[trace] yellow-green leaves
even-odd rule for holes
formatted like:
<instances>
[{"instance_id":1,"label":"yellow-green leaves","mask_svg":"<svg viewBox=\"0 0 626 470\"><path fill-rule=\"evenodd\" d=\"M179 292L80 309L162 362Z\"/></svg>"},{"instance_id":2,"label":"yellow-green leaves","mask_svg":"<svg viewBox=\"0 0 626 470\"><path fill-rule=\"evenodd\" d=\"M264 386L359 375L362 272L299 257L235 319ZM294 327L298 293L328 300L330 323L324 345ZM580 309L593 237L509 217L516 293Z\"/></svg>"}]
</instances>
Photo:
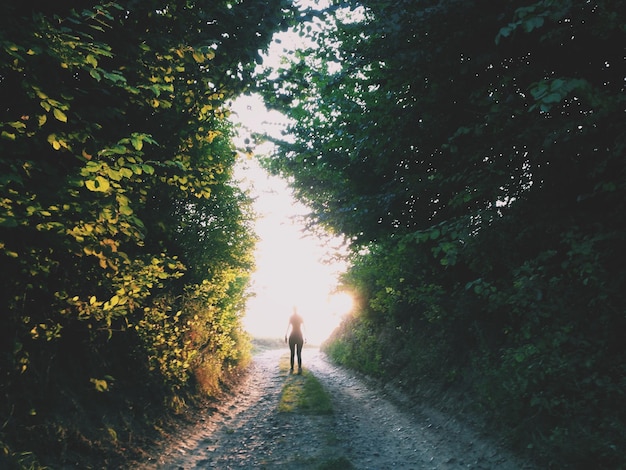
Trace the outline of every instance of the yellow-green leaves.
<instances>
[{"instance_id":1,"label":"yellow-green leaves","mask_svg":"<svg viewBox=\"0 0 626 470\"><path fill-rule=\"evenodd\" d=\"M50 134L47 139L47 140L53 148L55 150L59 150L63 148L68 149L70 149L69 145L66 139L56 134Z\"/></svg>"},{"instance_id":2,"label":"yellow-green leaves","mask_svg":"<svg viewBox=\"0 0 626 470\"><path fill-rule=\"evenodd\" d=\"M85 60L90 65L95 68L98 66L98 61L96 57L92 54L88 54Z\"/></svg>"},{"instance_id":3,"label":"yellow-green leaves","mask_svg":"<svg viewBox=\"0 0 626 470\"><path fill-rule=\"evenodd\" d=\"M188 46L182 46L172 50L172 58L175 54L175 56L183 60L191 55L192 60L199 64L202 64L213 59L216 54L214 49L208 46L199 47L195 48Z\"/></svg>"},{"instance_id":4,"label":"yellow-green leaves","mask_svg":"<svg viewBox=\"0 0 626 470\"><path fill-rule=\"evenodd\" d=\"M6 273L2 277L7 325L22 325L22 316L29 315L21 331L8 332L41 358L47 356L38 348L48 338L88 354L97 371L76 371L99 392L111 391L111 381L97 372L110 348L102 346L114 335L124 336L132 327L132 334L122 339L140 362L149 356L156 380L162 379L173 388L186 384L194 359L207 341L215 340L215 351L206 352L218 377L224 362L232 363L237 356L233 338L237 316L231 311L242 304L238 281L224 276L241 258L246 226L240 218L236 189L228 186L233 157L225 102L234 95L233 88L243 89L249 65L239 64L228 73L211 65L218 48L197 25L203 22L189 9L169 9L145 18L150 28L163 25L162 35L138 38L138 30L126 20L135 14L106 1L92 8L33 10L32 14L0 19L0 23L20 22L25 28L12 27L11 41L0 38L0 71L8 98L5 120L0 123L0 226L8 238L0 240L0 255ZM223 278L216 293L208 299L188 289L206 277ZM190 344L190 317L203 342ZM260 44L255 38L241 57L253 57ZM20 352L8 358L19 373ZM56 335L53 325L57 322L70 327ZM218 13L219 5L209 5L207 14ZM218 234L212 220L223 221ZM38 364L27 370L43 370L47 365ZM249 15L241 14L242 21L249 22ZM229 56L228 46L219 53ZM21 11L19 7L7 7L9 11ZM193 205L193 215L184 213ZM119 41L120 33L130 41ZM201 235L208 243L197 242ZM186 262L195 267L186 271Z\"/></svg>"},{"instance_id":5,"label":"yellow-green leaves","mask_svg":"<svg viewBox=\"0 0 626 470\"><path fill-rule=\"evenodd\" d=\"M215 56L215 52L211 49L207 48L201 48L193 50L192 55L193 59L198 63L203 63L208 60L212 60Z\"/></svg>"},{"instance_id":6,"label":"yellow-green leaves","mask_svg":"<svg viewBox=\"0 0 626 470\"><path fill-rule=\"evenodd\" d=\"M106 380L102 379L90 378L90 382L94 385L95 390L98 392L105 392L109 390L108 383Z\"/></svg>"},{"instance_id":7,"label":"yellow-green leaves","mask_svg":"<svg viewBox=\"0 0 626 470\"><path fill-rule=\"evenodd\" d=\"M132 144L133 148L138 151L141 151L143 147L143 137L137 134L133 134L130 139Z\"/></svg>"},{"instance_id":8,"label":"yellow-green leaves","mask_svg":"<svg viewBox=\"0 0 626 470\"><path fill-rule=\"evenodd\" d=\"M124 302L123 298L122 301L118 295L114 295L110 300L104 303L103 307L104 311L113 309L116 306Z\"/></svg>"},{"instance_id":9,"label":"yellow-green leaves","mask_svg":"<svg viewBox=\"0 0 626 470\"><path fill-rule=\"evenodd\" d=\"M145 143L157 144L148 134L133 133L130 137L120 139L116 144L98 152L99 159L88 159L81 171L85 187L91 192L115 194L119 205L119 213L126 216L132 215L133 211L130 207L130 198L123 194L128 184L125 180L146 184L145 180L136 179L142 175L154 175L154 166L142 162L141 153ZM51 135L49 139L54 146L63 146L56 135ZM109 157L115 158L112 162Z\"/></svg>"},{"instance_id":10,"label":"yellow-green leaves","mask_svg":"<svg viewBox=\"0 0 626 470\"><path fill-rule=\"evenodd\" d=\"M35 86L31 86L33 94L40 100L39 105L47 112L53 111L52 112L56 120L66 123L68 120L66 113L70 108L67 98L62 101L52 98L39 87ZM40 126L44 124L46 120L42 121L39 117L39 122Z\"/></svg>"},{"instance_id":11,"label":"yellow-green leaves","mask_svg":"<svg viewBox=\"0 0 626 470\"><path fill-rule=\"evenodd\" d=\"M99 192L106 192L109 190L110 186L109 180L108 180L101 176L97 176L94 180L86 180L85 185L90 191Z\"/></svg>"},{"instance_id":12,"label":"yellow-green leaves","mask_svg":"<svg viewBox=\"0 0 626 470\"><path fill-rule=\"evenodd\" d=\"M59 108L54 108L53 110L53 114L55 118L59 121L63 122L67 122L67 115Z\"/></svg>"},{"instance_id":13,"label":"yellow-green leaves","mask_svg":"<svg viewBox=\"0 0 626 470\"><path fill-rule=\"evenodd\" d=\"M117 194L116 198L117 200L120 214L127 216L129 216L133 214L133 210L130 206L130 201L128 197L122 194Z\"/></svg>"}]
</instances>

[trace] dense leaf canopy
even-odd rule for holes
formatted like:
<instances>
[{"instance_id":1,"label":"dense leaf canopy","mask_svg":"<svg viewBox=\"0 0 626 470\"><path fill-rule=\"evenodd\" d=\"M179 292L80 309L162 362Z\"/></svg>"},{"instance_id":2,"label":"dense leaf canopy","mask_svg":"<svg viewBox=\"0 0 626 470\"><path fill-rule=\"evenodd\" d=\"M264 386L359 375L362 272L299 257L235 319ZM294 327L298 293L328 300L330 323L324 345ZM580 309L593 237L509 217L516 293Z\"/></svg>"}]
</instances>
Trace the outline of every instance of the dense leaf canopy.
<instances>
[{"instance_id":1,"label":"dense leaf canopy","mask_svg":"<svg viewBox=\"0 0 626 470\"><path fill-rule=\"evenodd\" d=\"M563 467L624 467L626 360L622 337L626 326L625 221L626 77L626 1L488 0L333 0L328 8L295 13L288 0L62 1L2 2L0 9L0 314L0 460L36 467L35 442L62 465L68 448L104 441L70 421L80 415L116 443L133 434L129 424L160 401L180 410L191 387L212 394L243 356L240 322L248 275L253 266L250 201L231 180L235 157L227 101L256 84L269 106L285 112L293 122L266 166L291 181L297 196L310 207L312 221L350 240L353 263L343 282L358 298L358 311L343 324L328 349L346 363L389 379L397 372L408 385L431 381L464 389L487 419L532 454ZM277 67L253 78L258 55L275 31L295 21L311 47L292 53Z\"/></svg>"},{"instance_id":2,"label":"dense leaf canopy","mask_svg":"<svg viewBox=\"0 0 626 470\"><path fill-rule=\"evenodd\" d=\"M0 6L0 274L0 396L0 458L34 449L38 434L59 443L66 440L61 434L79 435L53 423L59 408L80 414L83 396L94 400L93 405L119 402L114 414L132 410L133 396L152 396L142 406L167 400L178 407L194 382L203 393L213 393L229 370L242 359L241 320L254 243L250 202L233 181L235 155L227 102L248 88L259 52L289 17L289 1L60 1L5 1Z\"/></svg>"},{"instance_id":3,"label":"dense leaf canopy","mask_svg":"<svg viewBox=\"0 0 626 470\"><path fill-rule=\"evenodd\" d=\"M353 267L344 281L361 296L361 315L351 320L337 342L347 341L352 349L350 363L359 353L379 363L378 371L394 370L383 363L414 364L415 374L432 374L443 380L469 380L481 402L502 423L510 423L526 446L564 450L559 458L582 466L603 458L610 467L622 457L626 410L615 406L623 392L626 363L621 335L626 325L626 278L621 264L626 257L626 159L626 4L622 1L421 1L337 1L324 12L311 12L309 30L316 46L292 55L278 69L268 70L258 85L270 104L294 119L288 134L266 166L292 180L297 195L312 208L312 219L353 240ZM419 360L430 349L432 356Z\"/></svg>"}]
</instances>

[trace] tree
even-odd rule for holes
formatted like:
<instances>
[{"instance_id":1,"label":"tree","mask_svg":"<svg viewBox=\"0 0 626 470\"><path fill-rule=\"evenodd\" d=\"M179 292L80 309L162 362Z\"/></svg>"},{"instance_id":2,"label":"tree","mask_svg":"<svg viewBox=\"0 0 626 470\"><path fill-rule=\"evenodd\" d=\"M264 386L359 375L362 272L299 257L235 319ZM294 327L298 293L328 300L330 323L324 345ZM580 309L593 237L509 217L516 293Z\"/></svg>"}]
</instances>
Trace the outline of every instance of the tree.
<instances>
[{"instance_id":1,"label":"tree","mask_svg":"<svg viewBox=\"0 0 626 470\"><path fill-rule=\"evenodd\" d=\"M480 380L471 375L478 397L502 423L523 423L512 429L524 440L537 428L537 441L523 443L554 453L561 447L570 452L572 462L603 461L612 466L619 458L618 429L624 429L624 410L614 410L624 361L615 332L624 328L624 276L616 261L624 252L624 95L623 2L539 1L528 5L521 2L411 1L366 1L338 2L326 13L327 27L312 27L317 44L262 78L260 88L271 104L294 118L289 135L266 164L270 169L291 179L297 195L312 208L311 218L352 239L356 263L347 281L363 289L367 322L379 318L378 331L367 330L382 342L396 338L396 348L411 352L391 357L422 357L411 344L419 337L421 350L433 350L432 362L447 365L439 379L462 378L460 371L483 371ZM407 342L398 345L396 336L385 331L407 331ZM421 374L423 364L412 367Z\"/></svg>"},{"instance_id":2,"label":"tree","mask_svg":"<svg viewBox=\"0 0 626 470\"><path fill-rule=\"evenodd\" d=\"M105 1L67 2L4 2L0 8L0 253L3 268L0 277L0 298L4 307L0 320L1 422L1 447L25 445L15 440L28 426L31 446L38 434L52 436L67 431L53 422L65 395L77 396L73 407L102 405L118 399L129 410L122 393L153 387L151 396L178 406L194 382L209 394L242 357L240 322L254 241L248 199L231 180L235 156L227 102L249 86L259 51L287 20L291 6L288 1L204 2ZM85 405L92 390L99 398Z\"/></svg>"}]
</instances>

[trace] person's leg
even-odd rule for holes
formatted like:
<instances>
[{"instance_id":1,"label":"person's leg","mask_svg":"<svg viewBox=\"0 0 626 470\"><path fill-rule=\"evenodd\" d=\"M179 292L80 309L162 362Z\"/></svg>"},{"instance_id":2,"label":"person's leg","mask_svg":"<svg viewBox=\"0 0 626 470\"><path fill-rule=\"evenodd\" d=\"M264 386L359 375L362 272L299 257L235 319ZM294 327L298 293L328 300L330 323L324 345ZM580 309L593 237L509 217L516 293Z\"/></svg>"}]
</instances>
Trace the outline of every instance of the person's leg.
<instances>
[{"instance_id":1,"label":"person's leg","mask_svg":"<svg viewBox=\"0 0 626 470\"><path fill-rule=\"evenodd\" d=\"M294 365L294 358L296 347L296 343L293 337L289 337L290 357L290 370L293 371Z\"/></svg>"},{"instance_id":2,"label":"person's leg","mask_svg":"<svg viewBox=\"0 0 626 470\"><path fill-rule=\"evenodd\" d=\"M297 354L298 366L300 370L302 367L302 355L303 341L301 340L300 339L297 343Z\"/></svg>"}]
</instances>

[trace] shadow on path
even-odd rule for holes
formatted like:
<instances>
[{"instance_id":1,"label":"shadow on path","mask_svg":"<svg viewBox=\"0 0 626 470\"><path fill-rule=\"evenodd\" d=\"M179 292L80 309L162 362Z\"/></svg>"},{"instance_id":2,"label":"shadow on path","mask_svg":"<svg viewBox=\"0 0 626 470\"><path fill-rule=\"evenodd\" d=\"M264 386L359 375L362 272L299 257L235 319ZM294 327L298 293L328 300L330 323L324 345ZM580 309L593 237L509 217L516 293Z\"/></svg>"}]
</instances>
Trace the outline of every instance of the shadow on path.
<instances>
[{"instance_id":1,"label":"shadow on path","mask_svg":"<svg viewBox=\"0 0 626 470\"><path fill-rule=\"evenodd\" d=\"M492 469L505 470L532 469L464 426L453 418L445 417L425 408L412 406L411 410L391 398L379 387L350 372L329 363L318 349L306 349L303 358L304 367L316 376L332 398L334 414L317 416L277 412L282 387L288 375L279 369L279 360L287 352L283 349L266 351L255 356L248 375L237 392L224 402L209 416L199 416L196 426L180 430L178 437L164 444L162 453L152 461L133 467L141 469L295 469L343 469L351 467L357 469Z\"/></svg>"}]
</instances>

